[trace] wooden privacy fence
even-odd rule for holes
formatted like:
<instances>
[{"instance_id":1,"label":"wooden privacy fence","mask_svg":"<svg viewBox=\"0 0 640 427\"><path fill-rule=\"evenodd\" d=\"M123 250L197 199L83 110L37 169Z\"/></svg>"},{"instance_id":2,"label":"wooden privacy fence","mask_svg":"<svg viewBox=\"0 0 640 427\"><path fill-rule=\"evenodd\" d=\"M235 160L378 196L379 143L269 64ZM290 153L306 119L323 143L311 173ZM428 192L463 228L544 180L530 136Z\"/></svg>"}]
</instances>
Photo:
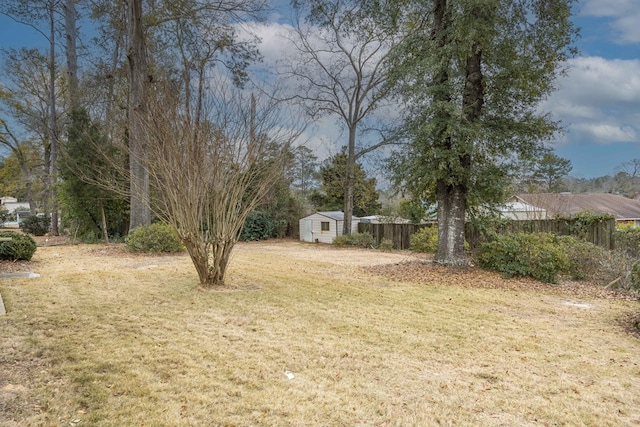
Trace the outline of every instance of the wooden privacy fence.
<instances>
[{"instance_id":1,"label":"wooden privacy fence","mask_svg":"<svg viewBox=\"0 0 640 427\"><path fill-rule=\"evenodd\" d=\"M550 219L548 220L516 220L507 222L496 230L499 234L525 232L547 232L562 235L574 235L602 247L612 250L615 246L615 219L595 222L589 225L581 224L577 219ZM383 239L390 239L396 249L410 249L411 235L424 227L437 226L433 224L382 224L358 223L358 232L369 232L378 246ZM484 241L483 233L467 225L465 232L467 242L471 248L478 248Z\"/></svg>"},{"instance_id":2,"label":"wooden privacy fence","mask_svg":"<svg viewBox=\"0 0 640 427\"><path fill-rule=\"evenodd\" d=\"M410 236L422 228L431 226L431 224L394 224L386 223L382 224L366 223L358 223L358 231L361 233L367 232L373 236L376 245L379 245L384 238L392 241L394 248L401 249L410 249Z\"/></svg>"},{"instance_id":3,"label":"wooden privacy fence","mask_svg":"<svg viewBox=\"0 0 640 427\"><path fill-rule=\"evenodd\" d=\"M546 220L515 220L507 222L496 230L498 234L509 234L522 232L537 233L544 232L553 233L559 235L572 235L612 251L615 247L615 219L611 219L600 221L596 221L591 224L585 224L578 219L548 219ZM467 226L465 232L466 238L471 248L475 248L481 245L484 240L482 233Z\"/></svg>"}]
</instances>

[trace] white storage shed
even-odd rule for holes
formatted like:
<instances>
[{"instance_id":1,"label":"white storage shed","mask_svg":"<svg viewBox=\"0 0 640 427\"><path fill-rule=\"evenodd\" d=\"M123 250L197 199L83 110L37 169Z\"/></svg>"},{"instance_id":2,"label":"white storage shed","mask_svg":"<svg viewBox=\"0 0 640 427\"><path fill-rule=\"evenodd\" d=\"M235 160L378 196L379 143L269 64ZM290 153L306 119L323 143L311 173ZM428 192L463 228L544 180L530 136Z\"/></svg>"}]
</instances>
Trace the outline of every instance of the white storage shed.
<instances>
[{"instance_id":1,"label":"white storage shed","mask_svg":"<svg viewBox=\"0 0 640 427\"><path fill-rule=\"evenodd\" d=\"M333 211L329 212L318 212L303 218L299 220L300 232L300 240L305 242L328 243L332 243L335 237L343 234L344 220L344 213L340 211ZM358 229L359 217L352 216L352 233L357 233Z\"/></svg>"}]
</instances>

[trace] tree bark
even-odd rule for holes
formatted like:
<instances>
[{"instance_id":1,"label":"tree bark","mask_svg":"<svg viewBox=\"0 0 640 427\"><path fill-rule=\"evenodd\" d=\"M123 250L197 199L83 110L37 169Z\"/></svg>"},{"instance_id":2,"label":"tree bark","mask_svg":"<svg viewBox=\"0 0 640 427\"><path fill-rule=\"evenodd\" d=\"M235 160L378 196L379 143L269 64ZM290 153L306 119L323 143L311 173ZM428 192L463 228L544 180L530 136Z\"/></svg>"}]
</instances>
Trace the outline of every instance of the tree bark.
<instances>
[{"instance_id":1,"label":"tree bark","mask_svg":"<svg viewBox=\"0 0 640 427\"><path fill-rule=\"evenodd\" d=\"M56 68L55 59L55 2L51 0L49 4L50 33L49 80L49 131L51 156L50 160L49 185L49 191L51 203L51 234L55 236L59 235L58 224L58 209L56 185L57 183L57 161L58 147L56 98L55 87Z\"/></svg>"},{"instance_id":2,"label":"tree bark","mask_svg":"<svg viewBox=\"0 0 640 427\"><path fill-rule=\"evenodd\" d=\"M102 200L98 203L100 204L101 220L101 226L104 239L106 244L109 244L109 240L107 223L106 218L104 207Z\"/></svg>"},{"instance_id":3,"label":"tree bark","mask_svg":"<svg viewBox=\"0 0 640 427\"><path fill-rule=\"evenodd\" d=\"M129 0L127 12L129 43L127 55L130 92L128 105L129 123L128 133L129 143L130 195L130 229L142 226L148 226L151 222L148 162L148 157L144 127L146 109L145 108L145 95L148 82L144 31L142 19L142 0Z\"/></svg>"},{"instance_id":4,"label":"tree bark","mask_svg":"<svg viewBox=\"0 0 640 427\"><path fill-rule=\"evenodd\" d=\"M356 125L350 127L349 132L348 151L345 175L344 202L344 211L343 234L349 236L352 232L352 222L354 201L355 161L355 156Z\"/></svg>"},{"instance_id":5,"label":"tree bark","mask_svg":"<svg viewBox=\"0 0 640 427\"><path fill-rule=\"evenodd\" d=\"M65 22L66 44L67 78L68 88L68 104L71 111L78 107L78 72L77 49L76 45L77 37L77 19L76 4L77 0L65 0Z\"/></svg>"},{"instance_id":6,"label":"tree bark","mask_svg":"<svg viewBox=\"0 0 640 427\"><path fill-rule=\"evenodd\" d=\"M448 185L441 180L437 185L438 217L438 248L434 258L434 263L456 266L462 266L467 264L467 259L464 245L465 239L465 223L466 201L467 191L464 185Z\"/></svg>"},{"instance_id":7,"label":"tree bark","mask_svg":"<svg viewBox=\"0 0 640 427\"><path fill-rule=\"evenodd\" d=\"M469 173L472 160L468 150L457 148L457 160L464 172L455 175L452 183L445 180L438 180L436 187L436 193L438 204L438 249L433 262L449 265L467 265L467 259L464 245L465 241L465 222L469 184ZM462 100L463 126L469 129L468 141L457 141L458 145L473 144L473 126L480 118L484 101L484 94L482 70L482 48L478 42L473 42L465 62L465 84ZM445 39L448 23L446 17L446 0L437 0L437 4L434 14L436 22L432 36L440 37L439 41L440 45L447 44ZM440 139L440 145L449 150L456 150L453 141L449 137ZM482 19L480 11L476 9L471 12L476 19ZM445 83L449 77L443 72L440 83ZM448 102L452 102L452 98L447 94Z\"/></svg>"}]
</instances>

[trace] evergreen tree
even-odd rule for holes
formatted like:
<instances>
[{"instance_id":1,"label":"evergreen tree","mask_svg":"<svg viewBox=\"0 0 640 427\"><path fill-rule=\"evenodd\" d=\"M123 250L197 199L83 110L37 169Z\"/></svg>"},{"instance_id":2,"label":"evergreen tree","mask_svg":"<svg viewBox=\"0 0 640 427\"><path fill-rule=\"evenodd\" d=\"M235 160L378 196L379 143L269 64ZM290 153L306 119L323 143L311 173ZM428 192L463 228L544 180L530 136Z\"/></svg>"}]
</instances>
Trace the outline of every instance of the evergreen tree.
<instances>
[{"instance_id":1,"label":"evergreen tree","mask_svg":"<svg viewBox=\"0 0 640 427\"><path fill-rule=\"evenodd\" d=\"M100 236L108 243L109 235L120 234L126 227L126 203L113 192L105 189L104 180L112 180L104 155L109 154L116 157L118 153L105 147L106 140L102 134L98 125L90 120L88 113L82 109L78 109L71 112L68 133L68 138L60 164L60 176L62 180L60 187L60 202L63 207L64 219L78 235L89 239Z\"/></svg>"},{"instance_id":2,"label":"evergreen tree","mask_svg":"<svg viewBox=\"0 0 640 427\"><path fill-rule=\"evenodd\" d=\"M346 179L347 164L348 160L344 149L342 152L324 162L320 170L321 184L320 189L313 192L310 199L319 211L335 211L339 210L343 207L344 195L344 183ZM354 167L354 205L353 214L356 216L362 216L376 214L380 210L381 206L379 202L379 193L376 187L376 179L367 177L365 172L360 164L356 163Z\"/></svg>"},{"instance_id":3,"label":"evergreen tree","mask_svg":"<svg viewBox=\"0 0 640 427\"><path fill-rule=\"evenodd\" d=\"M470 207L503 200L517 160L539 156L545 151L545 144L558 129L558 124L539 110L540 103L550 94L568 56L575 31L569 18L573 0L410 0L398 3L407 13L404 23L411 34L396 57L394 75L398 87L408 108L405 127L410 143L407 150L398 154L393 164L397 179L416 199L437 203L439 244L434 261L441 264L462 265L467 263L464 245L464 223Z\"/></svg>"}]
</instances>

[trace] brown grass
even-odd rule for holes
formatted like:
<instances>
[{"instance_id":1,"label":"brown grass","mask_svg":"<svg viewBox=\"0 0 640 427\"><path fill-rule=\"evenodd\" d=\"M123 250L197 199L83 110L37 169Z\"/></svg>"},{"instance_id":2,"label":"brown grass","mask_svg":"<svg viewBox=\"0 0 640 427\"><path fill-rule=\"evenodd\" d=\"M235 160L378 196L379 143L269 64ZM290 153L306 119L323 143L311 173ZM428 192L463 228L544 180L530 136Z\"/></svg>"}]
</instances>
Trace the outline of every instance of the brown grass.
<instances>
[{"instance_id":1,"label":"brown grass","mask_svg":"<svg viewBox=\"0 0 640 427\"><path fill-rule=\"evenodd\" d=\"M614 426L640 424L640 340L628 334L617 320L639 309L637 302L572 294L524 281L505 281L497 275L474 271L451 274L442 269L425 269L420 280L386 274L415 259L407 254L331 248L294 242L241 244L235 251L229 273L229 287L215 292L197 289L197 276L187 256L132 256L113 246L41 246L29 266L42 278L0 280L0 289L9 313L0 318L0 426L52 426L75 425L108 426L408 426L453 425L511 426L575 425Z\"/></svg>"}]
</instances>

